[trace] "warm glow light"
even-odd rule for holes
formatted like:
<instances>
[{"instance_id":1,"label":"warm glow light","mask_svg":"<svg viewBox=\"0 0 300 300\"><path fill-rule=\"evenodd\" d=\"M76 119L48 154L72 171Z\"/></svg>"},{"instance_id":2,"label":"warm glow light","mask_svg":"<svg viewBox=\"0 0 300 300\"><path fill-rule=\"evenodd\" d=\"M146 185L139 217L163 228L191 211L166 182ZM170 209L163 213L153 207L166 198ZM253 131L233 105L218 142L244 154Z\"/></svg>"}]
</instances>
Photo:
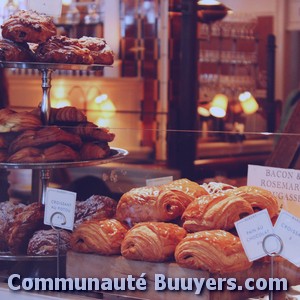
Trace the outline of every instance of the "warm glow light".
<instances>
[{"instance_id":1,"label":"warm glow light","mask_svg":"<svg viewBox=\"0 0 300 300\"><path fill-rule=\"evenodd\" d=\"M200 105L199 107L198 105L197 111L199 115L205 117L209 117L210 115L209 109L206 107L202 105Z\"/></svg>"},{"instance_id":2,"label":"warm glow light","mask_svg":"<svg viewBox=\"0 0 300 300\"><path fill-rule=\"evenodd\" d=\"M240 102L243 110L245 114L252 114L256 112L258 110L259 106L257 102L253 96L250 92L246 91L246 92L240 94L239 97Z\"/></svg>"},{"instance_id":3,"label":"warm glow light","mask_svg":"<svg viewBox=\"0 0 300 300\"><path fill-rule=\"evenodd\" d=\"M196 3L199 5L219 5L220 3L219 1L213 0L201 0Z\"/></svg>"},{"instance_id":4,"label":"warm glow light","mask_svg":"<svg viewBox=\"0 0 300 300\"><path fill-rule=\"evenodd\" d=\"M95 98L95 100L88 103L88 109L95 111L99 111L98 116L99 114L100 118L108 119L113 117L114 116L116 112L116 108L114 104L107 94L101 94Z\"/></svg>"},{"instance_id":5,"label":"warm glow light","mask_svg":"<svg viewBox=\"0 0 300 300\"><path fill-rule=\"evenodd\" d=\"M52 99L51 103L52 105L52 107L56 108L60 108L68 106L71 106L71 104L70 100L66 99Z\"/></svg>"},{"instance_id":6,"label":"warm glow light","mask_svg":"<svg viewBox=\"0 0 300 300\"><path fill-rule=\"evenodd\" d=\"M72 0L62 0L62 4L65 5L70 5L72 2Z\"/></svg>"},{"instance_id":7,"label":"warm glow light","mask_svg":"<svg viewBox=\"0 0 300 300\"><path fill-rule=\"evenodd\" d=\"M211 115L218 118L222 118L226 116L226 112L228 104L228 99L226 95L222 94L216 94L213 99L209 111Z\"/></svg>"},{"instance_id":8,"label":"warm glow light","mask_svg":"<svg viewBox=\"0 0 300 300\"><path fill-rule=\"evenodd\" d=\"M98 118L95 123L98 127L109 127L110 120L108 119L106 119Z\"/></svg>"}]
</instances>

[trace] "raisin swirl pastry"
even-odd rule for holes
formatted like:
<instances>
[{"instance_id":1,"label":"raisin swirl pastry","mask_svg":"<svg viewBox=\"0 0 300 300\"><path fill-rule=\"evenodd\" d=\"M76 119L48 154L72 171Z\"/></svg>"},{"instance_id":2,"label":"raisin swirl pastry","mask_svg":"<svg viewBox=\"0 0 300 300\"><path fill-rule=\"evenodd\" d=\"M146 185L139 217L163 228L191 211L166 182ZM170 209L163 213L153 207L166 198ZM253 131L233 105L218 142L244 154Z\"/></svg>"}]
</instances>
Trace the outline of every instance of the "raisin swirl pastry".
<instances>
[{"instance_id":1,"label":"raisin swirl pastry","mask_svg":"<svg viewBox=\"0 0 300 300\"><path fill-rule=\"evenodd\" d=\"M202 231L190 234L181 240L177 246L175 252L175 261L182 267L193 269L199 269L208 271L212 273L226 273L242 271L250 268L252 264L248 259L245 253L239 238L226 231L220 230L212 230L208 231Z\"/></svg>"},{"instance_id":2,"label":"raisin swirl pastry","mask_svg":"<svg viewBox=\"0 0 300 300\"><path fill-rule=\"evenodd\" d=\"M71 249L78 252L89 253L93 253L103 255L112 255L121 253L121 244L126 234L128 229L120 222L115 219L107 219L105 220L92 220L86 221L80 224L75 230L72 235L71 240Z\"/></svg>"},{"instance_id":3,"label":"raisin swirl pastry","mask_svg":"<svg viewBox=\"0 0 300 300\"><path fill-rule=\"evenodd\" d=\"M181 227L175 224L160 222L143 222L138 224L137 224L128 231L122 243L121 250L121 255L128 259L155 262L162 262L174 259L174 252L177 245L186 235L186 231Z\"/></svg>"},{"instance_id":4,"label":"raisin swirl pastry","mask_svg":"<svg viewBox=\"0 0 300 300\"><path fill-rule=\"evenodd\" d=\"M39 62L55 63L78 64L93 64L94 61L88 49L83 47L78 41L78 39L71 38L64 36L54 36L50 38L50 39L43 43L39 44L35 52L36 60Z\"/></svg>"},{"instance_id":5,"label":"raisin swirl pastry","mask_svg":"<svg viewBox=\"0 0 300 300\"><path fill-rule=\"evenodd\" d=\"M56 34L56 27L51 17L44 14L40 13L30 10L21 10L10 16L1 26L2 30L2 34L3 38L9 39L15 42L22 42L39 43L44 42Z\"/></svg>"},{"instance_id":6,"label":"raisin swirl pastry","mask_svg":"<svg viewBox=\"0 0 300 300\"><path fill-rule=\"evenodd\" d=\"M24 43L16 43L7 39L0 39L0 61L24 62L33 61L34 59L33 54L28 47L28 45Z\"/></svg>"}]
</instances>

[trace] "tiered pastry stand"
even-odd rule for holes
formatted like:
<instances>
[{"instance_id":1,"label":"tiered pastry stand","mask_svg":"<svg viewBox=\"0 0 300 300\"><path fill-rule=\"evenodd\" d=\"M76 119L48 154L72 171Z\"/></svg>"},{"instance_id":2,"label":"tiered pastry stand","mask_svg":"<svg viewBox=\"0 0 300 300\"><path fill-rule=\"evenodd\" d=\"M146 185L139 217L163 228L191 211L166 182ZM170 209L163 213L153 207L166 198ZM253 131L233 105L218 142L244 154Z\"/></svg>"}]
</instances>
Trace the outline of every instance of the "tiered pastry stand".
<instances>
[{"instance_id":1,"label":"tiered pastry stand","mask_svg":"<svg viewBox=\"0 0 300 300\"><path fill-rule=\"evenodd\" d=\"M128 151L120 148L115 148L111 147L111 155L103 159L83 161L69 162L34 163L0 163L0 169L33 169L32 184L33 201L39 201L44 204L45 202L45 194L51 174L51 170L58 168L83 167L104 164L123 158L128 154ZM72 71L98 71L108 66L100 65L90 65L46 63L26 62L6 62L0 61L0 68L23 69L36 69L40 71L42 78L42 89L43 93L40 106L41 112L41 116L43 125L47 126L49 122L51 104L50 95L52 72L57 70ZM55 256L29 256L25 255L19 256L10 255L9 253L2 253L3 255L0 254L0 261L27 262L30 266L33 261L46 263L49 262L53 265L53 260L58 258ZM36 274L26 274L29 275L38 275Z\"/></svg>"}]
</instances>

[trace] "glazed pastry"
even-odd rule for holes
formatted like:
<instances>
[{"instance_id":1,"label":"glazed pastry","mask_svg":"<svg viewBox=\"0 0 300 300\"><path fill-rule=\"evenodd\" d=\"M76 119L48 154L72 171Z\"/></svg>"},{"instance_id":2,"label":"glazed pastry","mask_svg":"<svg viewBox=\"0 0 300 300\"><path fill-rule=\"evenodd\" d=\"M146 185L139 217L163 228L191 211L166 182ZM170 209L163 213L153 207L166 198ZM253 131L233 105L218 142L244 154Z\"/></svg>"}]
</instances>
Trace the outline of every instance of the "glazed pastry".
<instances>
[{"instance_id":1,"label":"glazed pastry","mask_svg":"<svg viewBox=\"0 0 300 300\"><path fill-rule=\"evenodd\" d=\"M39 203L33 203L26 206L16 217L14 221L9 229L8 236L8 243L9 249L13 255L20 254L26 254L29 241L35 231L39 230L43 226L44 212L43 205Z\"/></svg>"},{"instance_id":2,"label":"glazed pastry","mask_svg":"<svg viewBox=\"0 0 300 300\"><path fill-rule=\"evenodd\" d=\"M81 111L75 107L69 106L65 106L67 107L59 108L51 108L50 121L51 124L57 125L62 124L62 125L67 124L75 124L85 122L83 123L87 122L87 118L85 114Z\"/></svg>"},{"instance_id":3,"label":"glazed pastry","mask_svg":"<svg viewBox=\"0 0 300 300\"><path fill-rule=\"evenodd\" d=\"M93 195L86 200L82 201L76 203L75 216L75 226L87 220L97 219L98 220L102 220L111 218L115 216L117 202L109 197L97 195Z\"/></svg>"},{"instance_id":4,"label":"glazed pastry","mask_svg":"<svg viewBox=\"0 0 300 300\"><path fill-rule=\"evenodd\" d=\"M155 262L162 262L174 259L174 252L177 245L186 235L186 231L182 228L175 224L160 222L143 222L136 225L128 231L122 243L121 250L121 255L128 259Z\"/></svg>"},{"instance_id":5,"label":"glazed pastry","mask_svg":"<svg viewBox=\"0 0 300 300\"><path fill-rule=\"evenodd\" d=\"M94 61L91 55L89 50L87 48L83 48L77 39L71 38L64 36L54 36L45 42L40 44L35 51L36 60L39 62L55 63L78 64L93 64Z\"/></svg>"},{"instance_id":6,"label":"glazed pastry","mask_svg":"<svg viewBox=\"0 0 300 300\"><path fill-rule=\"evenodd\" d=\"M24 62L33 61L34 59L33 54L29 49L27 44L16 43L7 39L0 39L0 61Z\"/></svg>"},{"instance_id":7,"label":"glazed pastry","mask_svg":"<svg viewBox=\"0 0 300 300\"><path fill-rule=\"evenodd\" d=\"M59 246L59 254L65 254L70 248L70 241L71 235L68 231L64 230L60 230L60 242L58 246L58 235L57 230L51 229L47 230L39 230L35 232L29 241L27 249L27 255L56 255Z\"/></svg>"},{"instance_id":8,"label":"glazed pastry","mask_svg":"<svg viewBox=\"0 0 300 300\"><path fill-rule=\"evenodd\" d=\"M165 185L159 186L150 186L132 189L128 192L122 195L117 207L117 211L116 215L118 219L131 225L139 222L152 221L169 221L174 220L181 216L188 205L195 199L196 195L207 194L205 190L197 184L185 179L181 179Z\"/></svg>"},{"instance_id":9,"label":"glazed pastry","mask_svg":"<svg viewBox=\"0 0 300 300\"><path fill-rule=\"evenodd\" d=\"M9 39L16 42L26 42L37 43L44 42L52 36L56 34L56 27L54 23L52 18L44 14L38 13L34 11L30 10L20 10L11 16L5 21L1 27L2 29L2 34L3 38Z\"/></svg>"},{"instance_id":10,"label":"glazed pastry","mask_svg":"<svg viewBox=\"0 0 300 300\"><path fill-rule=\"evenodd\" d=\"M84 143L82 147L80 149L80 156L81 160L86 160L101 159L109 156L110 152L110 148L106 142L86 142L88 143Z\"/></svg>"},{"instance_id":11,"label":"glazed pastry","mask_svg":"<svg viewBox=\"0 0 300 300\"><path fill-rule=\"evenodd\" d=\"M121 253L121 244L124 238L127 231L126 227L118 221L114 219L107 219L105 220L94 220L86 221L79 225L75 230L72 235L71 242L71 246L72 250L79 252L88 253L93 253L103 255L112 255Z\"/></svg>"},{"instance_id":12,"label":"glazed pastry","mask_svg":"<svg viewBox=\"0 0 300 300\"><path fill-rule=\"evenodd\" d=\"M49 127L45 127L41 129L35 130L27 130L21 134L10 144L9 149L9 153L12 154L18 151L23 148L28 147L38 147L43 148L48 147L57 143L62 143L67 145L71 147L79 149L82 144L82 142L79 136L65 131L56 126Z\"/></svg>"},{"instance_id":13,"label":"glazed pastry","mask_svg":"<svg viewBox=\"0 0 300 300\"><path fill-rule=\"evenodd\" d=\"M207 271L211 273L225 273L243 271L249 269L252 264L248 259L245 253L239 238L226 231L220 230L213 230L209 231L204 231L188 234L177 246L175 252L175 260L181 267L193 269L199 269Z\"/></svg>"},{"instance_id":14,"label":"glazed pastry","mask_svg":"<svg viewBox=\"0 0 300 300\"><path fill-rule=\"evenodd\" d=\"M234 189L237 187L227 184L226 184L219 182L208 182L210 183L205 183L201 185L209 194L213 194L222 192Z\"/></svg>"},{"instance_id":15,"label":"glazed pastry","mask_svg":"<svg viewBox=\"0 0 300 300\"><path fill-rule=\"evenodd\" d=\"M259 210L267 209L270 216L270 218L272 218L278 214L279 210L279 206L277 198L272 194L272 192L266 190L260 187L252 186L242 186L238 188L231 191L227 191L228 195L233 195L241 197L248 201L253 208L254 212L261 211Z\"/></svg>"},{"instance_id":16,"label":"glazed pastry","mask_svg":"<svg viewBox=\"0 0 300 300\"><path fill-rule=\"evenodd\" d=\"M87 123L78 124L77 126L74 126L67 129L66 127L66 130L79 135L83 141L98 141L111 142L115 139L115 134L110 132L109 133L109 129L101 127L99 127L91 122L87 122Z\"/></svg>"},{"instance_id":17,"label":"glazed pastry","mask_svg":"<svg viewBox=\"0 0 300 300\"><path fill-rule=\"evenodd\" d=\"M10 163L41 163L54 162L58 162L79 161L79 153L70 147L66 145L59 143L44 149L33 147L25 147L9 156L7 160Z\"/></svg>"},{"instance_id":18,"label":"glazed pastry","mask_svg":"<svg viewBox=\"0 0 300 300\"><path fill-rule=\"evenodd\" d=\"M6 108L0 110L0 131L1 133L10 132L21 132L29 129L36 128L34 129L38 128L43 125L39 117L29 112L16 112L10 109Z\"/></svg>"},{"instance_id":19,"label":"glazed pastry","mask_svg":"<svg viewBox=\"0 0 300 300\"><path fill-rule=\"evenodd\" d=\"M15 203L11 201L7 201L3 202L0 202L0 252L7 251L8 251L8 243L7 238L8 240L8 236L7 234L9 229L14 221L15 217L24 209L25 205L23 204Z\"/></svg>"},{"instance_id":20,"label":"glazed pastry","mask_svg":"<svg viewBox=\"0 0 300 300\"><path fill-rule=\"evenodd\" d=\"M203 230L220 229L228 230L234 227L234 222L235 222L248 215L253 213L252 207L244 198L237 196L229 196L224 193L220 193L200 197L194 201L187 207L182 216L183 226L188 232L194 232Z\"/></svg>"},{"instance_id":21,"label":"glazed pastry","mask_svg":"<svg viewBox=\"0 0 300 300\"><path fill-rule=\"evenodd\" d=\"M84 37L79 38L79 43L85 48L89 49L94 60L94 63L97 64L112 65L114 61L114 56L113 52L107 43L103 38L82 36Z\"/></svg>"}]
</instances>

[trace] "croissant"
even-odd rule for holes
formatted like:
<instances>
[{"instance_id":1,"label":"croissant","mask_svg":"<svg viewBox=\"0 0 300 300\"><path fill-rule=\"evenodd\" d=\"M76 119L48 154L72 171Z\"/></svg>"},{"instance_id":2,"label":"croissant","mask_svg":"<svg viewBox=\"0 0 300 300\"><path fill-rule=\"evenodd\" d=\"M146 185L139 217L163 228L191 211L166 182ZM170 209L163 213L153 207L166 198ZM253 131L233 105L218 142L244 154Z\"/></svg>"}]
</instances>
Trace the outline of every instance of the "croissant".
<instances>
[{"instance_id":1,"label":"croissant","mask_svg":"<svg viewBox=\"0 0 300 300\"><path fill-rule=\"evenodd\" d=\"M277 215L279 210L279 206L277 198L269 191L259 187L253 186L242 186L238 188L235 188L237 189L227 191L227 194L231 196L232 195L244 198L244 199L250 203L253 208L254 211L258 211L260 210L267 209L271 219Z\"/></svg>"},{"instance_id":2,"label":"croissant","mask_svg":"<svg viewBox=\"0 0 300 300\"><path fill-rule=\"evenodd\" d=\"M229 196L225 193L218 193L200 197L188 205L182 216L183 226L188 232L193 232L212 229L222 229L226 230L234 228L234 223L243 217L254 212L251 205L243 198L235 195Z\"/></svg>"},{"instance_id":3,"label":"croissant","mask_svg":"<svg viewBox=\"0 0 300 300\"><path fill-rule=\"evenodd\" d=\"M146 222L137 224L127 232L121 246L121 255L128 259L155 262L160 262L167 261L174 258L174 252L177 245L186 235L186 231L182 228L175 224L160 222Z\"/></svg>"},{"instance_id":4,"label":"croissant","mask_svg":"<svg viewBox=\"0 0 300 300\"><path fill-rule=\"evenodd\" d=\"M71 249L78 252L88 253L92 253L106 255L121 254L121 243L123 240L127 231L126 227L118 221L114 219L107 219L105 220L92 220L86 221L82 223L76 228L71 237Z\"/></svg>"},{"instance_id":5,"label":"croissant","mask_svg":"<svg viewBox=\"0 0 300 300\"><path fill-rule=\"evenodd\" d=\"M57 108L51 108L50 115L50 123L55 125L59 124L72 123L76 123L87 122L87 118L85 114L81 111L75 107L69 106L65 106L67 107Z\"/></svg>"},{"instance_id":6,"label":"croissant","mask_svg":"<svg viewBox=\"0 0 300 300\"><path fill-rule=\"evenodd\" d=\"M175 260L181 267L206 270L212 273L225 273L242 271L250 268L252 264L248 259L243 249L240 239L227 231L219 230L213 230L209 231L204 231L188 234L177 246L175 252Z\"/></svg>"},{"instance_id":7,"label":"croissant","mask_svg":"<svg viewBox=\"0 0 300 300\"><path fill-rule=\"evenodd\" d=\"M80 149L80 154L81 160L85 160L100 159L107 157L110 153L110 148L107 142L85 142Z\"/></svg>"}]
</instances>

